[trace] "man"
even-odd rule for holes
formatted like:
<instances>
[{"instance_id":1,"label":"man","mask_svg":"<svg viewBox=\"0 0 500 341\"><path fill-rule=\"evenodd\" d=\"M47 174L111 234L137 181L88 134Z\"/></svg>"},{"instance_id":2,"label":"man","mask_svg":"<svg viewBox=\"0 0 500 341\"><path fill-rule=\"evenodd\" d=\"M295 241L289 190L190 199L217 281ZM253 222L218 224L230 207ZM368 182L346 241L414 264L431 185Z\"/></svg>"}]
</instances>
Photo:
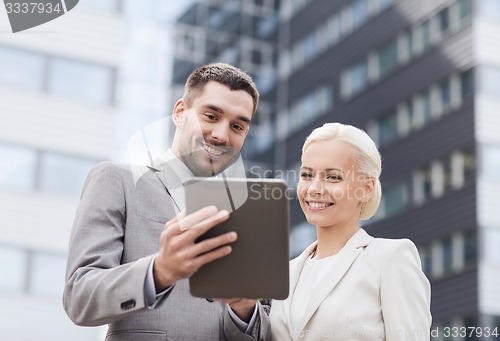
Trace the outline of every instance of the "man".
<instances>
[{"instance_id":1,"label":"man","mask_svg":"<svg viewBox=\"0 0 500 341\"><path fill-rule=\"evenodd\" d=\"M208 207L187 216L181 212L184 207L182 183L191 176L211 176L219 173L235 162L242 147L258 103L259 94L249 75L230 65L218 63L200 67L191 74L186 82L183 97L175 103L172 117L176 128L172 146L158 163L136 173L134 167L105 162L98 165L90 172L84 188L71 235L63 306L70 318L78 325L89 326L109 324L106 340L169 340L173 341L270 340L270 328L266 308L254 300L234 299L211 302L207 299L194 297L189 294L188 278L203 265L232 252L229 244L237 240L236 232L231 232L195 244L196 238L229 217L227 212Z\"/></svg>"}]
</instances>

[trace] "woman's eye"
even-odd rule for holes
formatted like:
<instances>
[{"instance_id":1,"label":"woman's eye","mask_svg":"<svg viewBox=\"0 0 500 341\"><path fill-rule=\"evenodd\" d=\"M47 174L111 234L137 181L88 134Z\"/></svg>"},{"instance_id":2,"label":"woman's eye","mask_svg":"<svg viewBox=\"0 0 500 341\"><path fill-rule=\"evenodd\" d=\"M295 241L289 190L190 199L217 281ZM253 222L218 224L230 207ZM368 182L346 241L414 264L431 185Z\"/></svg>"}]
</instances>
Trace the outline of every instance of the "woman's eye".
<instances>
[{"instance_id":1,"label":"woman's eye","mask_svg":"<svg viewBox=\"0 0 500 341\"><path fill-rule=\"evenodd\" d=\"M310 173L301 173L301 178L304 179L308 179L312 178L312 174Z\"/></svg>"},{"instance_id":2,"label":"woman's eye","mask_svg":"<svg viewBox=\"0 0 500 341\"><path fill-rule=\"evenodd\" d=\"M327 175L327 180L334 181L338 181L342 180L341 176L335 175L329 175L328 177Z\"/></svg>"}]
</instances>

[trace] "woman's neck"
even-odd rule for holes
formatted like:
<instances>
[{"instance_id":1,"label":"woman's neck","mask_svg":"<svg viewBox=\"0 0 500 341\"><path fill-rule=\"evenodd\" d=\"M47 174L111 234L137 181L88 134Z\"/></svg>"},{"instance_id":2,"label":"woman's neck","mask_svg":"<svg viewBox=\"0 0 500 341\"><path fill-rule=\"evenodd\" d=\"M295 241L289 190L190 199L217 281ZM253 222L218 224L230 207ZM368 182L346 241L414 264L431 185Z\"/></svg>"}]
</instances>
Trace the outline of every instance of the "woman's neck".
<instances>
[{"instance_id":1,"label":"woman's neck","mask_svg":"<svg viewBox=\"0 0 500 341\"><path fill-rule=\"evenodd\" d=\"M328 257L337 254L345 245L350 238L357 232L359 228L359 224L353 224L343 227L316 227L317 233L317 239L318 241L314 256L314 259L320 259Z\"/></svg>"}]
</instances>

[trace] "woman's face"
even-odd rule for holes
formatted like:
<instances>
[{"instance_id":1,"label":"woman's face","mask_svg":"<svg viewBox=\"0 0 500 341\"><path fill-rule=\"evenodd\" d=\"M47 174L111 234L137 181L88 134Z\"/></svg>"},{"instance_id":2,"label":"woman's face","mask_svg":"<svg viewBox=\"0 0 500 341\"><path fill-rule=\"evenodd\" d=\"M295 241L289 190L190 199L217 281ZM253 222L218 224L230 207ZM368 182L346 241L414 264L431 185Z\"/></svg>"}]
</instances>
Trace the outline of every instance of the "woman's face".
<instances>
[{"instance_id":1,"label":"woman's face","mask_svg":"<svg viewBox=\"0 0 500 341\"><path fill-rule=\"evenodd\" d=\"M343 227L356 225L357 226L362 202L366 202L371 196L373 189L372 182L364 180L355 163L351 146L344 142L333 140L314 142L303 152L302 163L297 191L299 202L308 222L319 227L325 227L338 226Z\"/></svg>"}]
</instances>

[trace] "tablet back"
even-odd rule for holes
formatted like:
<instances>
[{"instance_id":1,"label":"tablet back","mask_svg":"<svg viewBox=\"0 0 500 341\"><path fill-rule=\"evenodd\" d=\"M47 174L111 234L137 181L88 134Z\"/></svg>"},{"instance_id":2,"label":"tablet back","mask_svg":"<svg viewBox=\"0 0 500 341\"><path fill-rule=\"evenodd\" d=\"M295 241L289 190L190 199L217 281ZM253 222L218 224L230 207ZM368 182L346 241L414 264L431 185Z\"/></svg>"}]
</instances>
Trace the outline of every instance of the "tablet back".
<instances>
[{"instance_id":1,"label":"tablet back","mask_svg":"<svg viewBox=\"0 0 500 341\"><path fill-rule=\"evenodd\" d=\"M283 180L260 179L208 178L210 179L192 178L184 184L186 199L186 209L188 214L208 205L213 205L231 212L229 219L208 231L200 240L219 235L225 232L234 231L238 232L238 240L232 244L232 253L203 266L189 279L192 296L212 298L253 298L284 299L289 295L289 199L287 185Z\"/></svg>"}]
</instances>

